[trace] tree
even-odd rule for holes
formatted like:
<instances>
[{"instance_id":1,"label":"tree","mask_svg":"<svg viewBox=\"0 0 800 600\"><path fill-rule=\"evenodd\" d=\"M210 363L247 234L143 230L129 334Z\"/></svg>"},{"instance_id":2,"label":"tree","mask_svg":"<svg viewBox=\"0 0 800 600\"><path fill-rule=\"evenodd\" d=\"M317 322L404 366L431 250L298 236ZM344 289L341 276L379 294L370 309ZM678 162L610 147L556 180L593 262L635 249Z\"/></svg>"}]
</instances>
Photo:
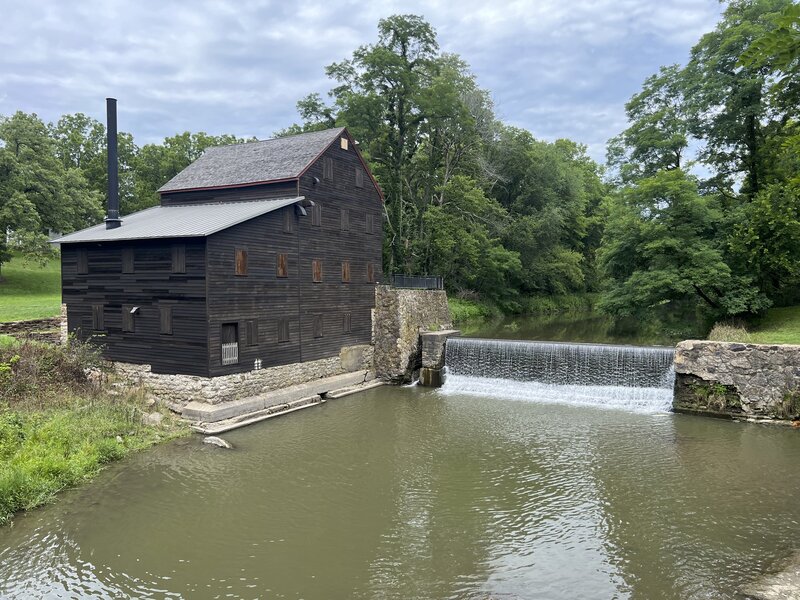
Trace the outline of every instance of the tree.
<instances>
[{"instance_id":1,"label":"tree","mask_svg":"<svg viewBox=\"0 0 800 600\"><path fill-rule=\"evenodd\" d=\"M66 168L58 157L47 127L36 115L17 112L11 117L0 119L0 228L4 235L0 236L0 265L10 259L12 249L20 252L27 258L42 259L53 254L48 245L48 231L67 232L96 223L102 217L102 204L99 194L90 188L81 171L76 168Z\"/></svg>"},{"instance_id":2,"label":"tree","mask_svg":"<svg viewBox=\"0 0 800 600\"><path fill-rule=\"evenodd\" d=\"M680 169L661 171L631 187L624 188L610 200L609 215L599 259L600 266L607 278L609 286L601 298L600 307L613 314L622 315L636 314L667 303L677 303L690 298L707 311L718 316L756 312L768 306L769 302L758 290L751 278L734 274L726 263L715 234L721 215L710 198L698 195L696 181Z\"/></svg>"}]
</instances>

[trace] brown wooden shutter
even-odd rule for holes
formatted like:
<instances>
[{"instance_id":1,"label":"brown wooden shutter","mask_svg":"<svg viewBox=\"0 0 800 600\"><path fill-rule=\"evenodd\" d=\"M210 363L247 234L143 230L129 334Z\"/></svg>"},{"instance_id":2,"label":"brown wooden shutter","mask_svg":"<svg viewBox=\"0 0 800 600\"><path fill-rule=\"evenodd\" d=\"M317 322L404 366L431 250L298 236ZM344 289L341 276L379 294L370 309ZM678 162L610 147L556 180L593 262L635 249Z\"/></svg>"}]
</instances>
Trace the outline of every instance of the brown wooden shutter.
<instances>
[{"instance_id":1,"label":"brown wooden shutter","mask_svg":"<svg viewBox=\"0 0 800 600\"><path fill-rule=\"evenodd\" d=\"M348 283L351 281L350 268L350 262L345 260L342 264L342 283Z\"/></svg>"},{"instance_id":2,"label":"brown wooden shutter","mask_svg":"<svg viewBox=\"0 0 800 600\"><path fill-rule=\"evenodd\" d=\"M374 267L373 263L367 263L366 272L367 270L367 282L370 283L374 283L375 281Z\"/></svg>"},{"instance_id":3,"label":"brown wooden shutter","mask_svg":"<svg viewBox=\"0 0 800 600\"><path fill-rule=\"evenodd\" d=\"M364 188L364 174L363 169L359 167L355 167L355 188Z\"/></svg>"},{"instance_id":4,"label":"brown wooden shutter","mask_svg":"<svg viewBox=\"0 0 800 600\"><path fill-rule=\"evenodd\" d=\"M237 248L235 251L235 274L238 276L245 276L248 274L247 255L247 250Z\"/></svg>"},{"instance_id":5,"label":"brown wooden shutter","mask_svg":"<svg viewBox=\"0 0 800 600\"><path fill-rule=\"evenodd\" d=\"M312 282L317 283L322 282L322 260L312 260Z\"/></svg>"},{"instance_id":6,"label":"brown wooden shutter","mask_svg":"<svg viewBox=\"0 0 800 600\"><path fill-rule=\"evenodd\" d=\"M85 249L79 249L77 252L77 274L88 274L88 251Z\"/></svg>"},{"instance_id":7,"label":"brown wooden shutter","mask_svg":"<svg viewBox=\"0 0 800 600\"><path fill-rule=\"evenodd\" d=\"M321 314L313 315L313 338L323 338L323 317Z\"/></svg>"},{"instance_id":8,"label":"brown wooden shutter","mask_svg":"<svg viewBox=\"0 0 800 600\"><path fill-rule=\"evenodd\" d=\"M281 343L290 341L289 328L289 322L288 318L282 318L278 320L278 342Z\"/></svg>"},{"instance_id":9,"label":"brown wooden shutter","mask_svg":"<svg viewBox=\"0 0 800 600\"><path fill-rule=\"evenodd\" d=\"M277 254L277 270L276 274L278 278L288 278L288 265L287 254Z\"/></svg>"},{"instance_id":10,"label":"brown wooden shutter","mask_svg":"<svg viewBox=\"0 0 800 600\"><path fill-rule=\"evenodd\" d=\"M172 246L172 273L180 274L186 272L186 246L183 244L176 244Z\"/></svg>"},{"instance_id":11,"label":"brown wooden shutter","mask_svg":"<svg viewBox=\"0 0 800 600\"><path fill-rule=\"evenodd\" d=\"M129 274L134 272L134 252L133 248L122 248L122 273Z\"/></svg>"},{"instance_id":12,"label":"brown wooden shutter","mask_svg":"<svg viewBox=\"0 0 800 600\"><path fill-rule=\"evenodd\" d=\"M160 316L160 333L166 335L170 335L173 333L172 328L172 306L159 306Z\"/></svg>"}]
</instances>

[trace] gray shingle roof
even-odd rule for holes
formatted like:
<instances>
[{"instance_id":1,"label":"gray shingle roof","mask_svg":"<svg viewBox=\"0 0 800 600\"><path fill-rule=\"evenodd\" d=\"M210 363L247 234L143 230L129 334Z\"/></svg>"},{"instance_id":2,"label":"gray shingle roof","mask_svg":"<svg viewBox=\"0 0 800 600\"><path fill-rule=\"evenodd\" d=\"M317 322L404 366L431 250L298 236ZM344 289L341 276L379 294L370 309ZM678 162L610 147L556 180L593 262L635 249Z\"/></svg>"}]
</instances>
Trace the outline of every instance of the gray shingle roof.
<instances>
[{"instance_id":1,"label":"gray shingle roof","mask_svg":"<svg viewBox=\"0 0 800 600\"><path fill-rule=\"evenodd\" d=\"M295 203L302 201L303 197L195 205L159 206L133 213L122 218L122 225L114 229L108 229L102 224L69 234L53 241L55 243L93 242L161 238L190 237L200 237L207 236L245 221Z\"/></svg>"},{"instance_id":2,"label":"gray shingle roof","mask_svg":"<svg viewBox=\"0 0 800 600\"><path fill-rule=\"evenodd\" d=\"M335 128L317 132L311 132L287 137L247 143L208 148L203 155L188 166L160 188L158 192L166 192L200 188L207 188L242 185L286 179L297 178L312 161L336 139L342 134L345 128Z\"/></svg>"}]
</instances>

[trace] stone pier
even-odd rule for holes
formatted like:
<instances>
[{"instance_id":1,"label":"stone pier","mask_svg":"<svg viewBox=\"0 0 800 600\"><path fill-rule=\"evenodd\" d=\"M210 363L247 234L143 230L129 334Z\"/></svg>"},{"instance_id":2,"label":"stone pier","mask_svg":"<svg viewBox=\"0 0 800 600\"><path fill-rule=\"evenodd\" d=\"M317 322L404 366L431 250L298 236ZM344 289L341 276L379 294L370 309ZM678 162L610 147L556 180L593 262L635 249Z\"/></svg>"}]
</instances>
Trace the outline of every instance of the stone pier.
<instances>
[{"instance_id":1,"label":"stone pier","mask_svg":"<svg viewBox=\"0 0 800 600\"><path fill-rule=\"evenodd\" d=\"M419 384L428 387L441 387L444 383L444 374L446 343L449 338L460 336L460 331L451 329L447 330L421 333L422 359L422 364L419 377Z\"/></svg>"}]
</instances>

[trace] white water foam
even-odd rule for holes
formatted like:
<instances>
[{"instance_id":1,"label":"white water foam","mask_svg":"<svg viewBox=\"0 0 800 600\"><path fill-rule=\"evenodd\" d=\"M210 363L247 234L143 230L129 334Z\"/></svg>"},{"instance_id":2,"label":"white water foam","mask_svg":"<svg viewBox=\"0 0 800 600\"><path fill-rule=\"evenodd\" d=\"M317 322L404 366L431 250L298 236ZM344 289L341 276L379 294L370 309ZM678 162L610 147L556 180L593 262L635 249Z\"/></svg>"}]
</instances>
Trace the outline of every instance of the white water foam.
<instances>
[{"instance_id":1,"label":"white water foam","mask_svg":"<svg viewBox=\"0 0 800 600\"><path fill-rule=\"evenodd\" d=\"M534 381L521 381L450 374L446 376L445 384L438 392L447 395L456 395L463 394L552 404L556 403L612 409L620 409L638 413L653 414L665 412L671 409L673 393L671 388L659 387L644 387L547 384Z\"/></svg>"}]
</instances>

